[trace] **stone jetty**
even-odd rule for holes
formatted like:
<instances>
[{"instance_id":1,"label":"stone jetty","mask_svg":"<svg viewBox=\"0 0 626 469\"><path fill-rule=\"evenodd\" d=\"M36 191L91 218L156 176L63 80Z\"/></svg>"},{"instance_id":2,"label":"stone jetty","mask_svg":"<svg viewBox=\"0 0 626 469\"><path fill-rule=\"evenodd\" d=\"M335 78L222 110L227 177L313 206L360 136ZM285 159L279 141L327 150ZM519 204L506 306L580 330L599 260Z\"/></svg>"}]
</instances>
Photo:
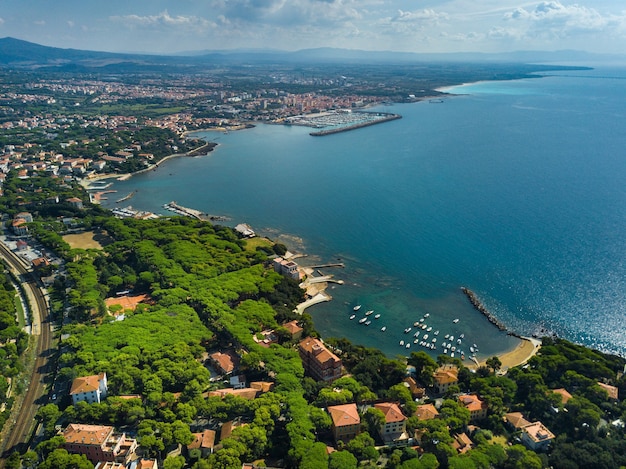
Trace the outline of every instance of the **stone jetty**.
<instances>
[{"instance_id":1,"label":"stone jetty","mask_svg":"<svg viewBox=\"0 0 626 469\"><path fill-rule=\"evenodd\" d=\"M488 320L502 331L507 331L507 327L503 324L490 312L486 308L478 298L474 292L469 289L465 287L461 287L462 292L466 295L473 307L485 316Z\"/></svg>"}]
</instances>

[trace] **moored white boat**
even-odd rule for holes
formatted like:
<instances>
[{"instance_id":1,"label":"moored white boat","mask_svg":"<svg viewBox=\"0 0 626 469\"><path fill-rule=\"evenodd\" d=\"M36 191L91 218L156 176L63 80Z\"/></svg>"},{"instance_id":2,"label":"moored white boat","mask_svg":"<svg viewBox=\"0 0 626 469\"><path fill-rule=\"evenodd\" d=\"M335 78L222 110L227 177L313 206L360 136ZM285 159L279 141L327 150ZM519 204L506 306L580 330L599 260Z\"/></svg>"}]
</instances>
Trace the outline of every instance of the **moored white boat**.
<instances>
[{"instance_id":1,"label":"moored white boat","mask_svg":"<svg viewBox=\"0 0 626 469\"><path fill-rule=\"evenodd\" d=\"M380 315L379 313L375 315L374 318L375 319L379 319L381 317L381 313Z\"/></svg>"},{"instance_id":2,"label":"moored white boat","mask_svg":"<svg viewBox=\"0 0 626 469\"><path fill-rule=\"evenodd\" d=\"M371 315L374 311L373 310L369 310L367 311L366 311L365 315L367 316Z\"/></svg>"},{"instance_id":3,"label":"moored white boat","mask_svg":"<svg viewBox=\"0 0 626 469\"><path fill-rule=\"evenodd\" d=\"M364 317L360 319L359 322L361 324L366 323L364 322L368 319L365 317Z\"/></svg>"},{"instance_id":4,"label":"moored white boat","mask_svg":"<svg viewBox=\"0 0 626 469\"><path fill-rule=\"evenodd\" d=\"M385 332L386 330L386 326L383 326L381 329L382 332Z\"/></svg>"},{"instance_id":5,"label":"moored white boat","mask_svg":"<svg viewBox=\"0 0 626 469\"><path fill-rule=\"evenodd\" d=\"M353 310L356 311L358 311L361 307L361 305L357 305L355 306L354 306Z\"/></svg>"},{"instance_id":6,"label":"moored white boat","mask_svg":"<svg viewBox=\"0 0 626 469\"><path fill-rule=\"evenodd\" d=\"M357 315L353 314L348 318L351 320L353 320L356 316Z\"/></svg>"}]
</instances>

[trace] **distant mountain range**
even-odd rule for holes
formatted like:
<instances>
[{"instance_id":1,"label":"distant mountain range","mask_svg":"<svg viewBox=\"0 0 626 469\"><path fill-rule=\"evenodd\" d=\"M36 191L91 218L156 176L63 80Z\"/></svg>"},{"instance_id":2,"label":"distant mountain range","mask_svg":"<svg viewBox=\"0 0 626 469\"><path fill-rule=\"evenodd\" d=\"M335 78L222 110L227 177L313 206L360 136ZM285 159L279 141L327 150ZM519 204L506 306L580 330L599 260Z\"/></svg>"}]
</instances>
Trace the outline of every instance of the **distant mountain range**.
<instances>
[{"instance_id":1,"label":"distant mountain range","mask_svg":"<svg viewBox=\"0 0 626 469\"><path fill-rule=\"evenodd\" d=\"M526 63L561 63L609 62L626 62L626 55L593 54L579 51L521 51L509 53L450 53L446 54L356 50L332 48L305 49L293 52L274 50L246 50L242 49L213 51L207 50L181 53L173 55L128 54L56 48L37 44L9 37L0 39L0 67L77 69L130 67L143 69L169 65L187 66L252 64L327 63L344 63L361 64L390 63L405 64L413 62L503 62Z\"/></svg>"}]
</instances>

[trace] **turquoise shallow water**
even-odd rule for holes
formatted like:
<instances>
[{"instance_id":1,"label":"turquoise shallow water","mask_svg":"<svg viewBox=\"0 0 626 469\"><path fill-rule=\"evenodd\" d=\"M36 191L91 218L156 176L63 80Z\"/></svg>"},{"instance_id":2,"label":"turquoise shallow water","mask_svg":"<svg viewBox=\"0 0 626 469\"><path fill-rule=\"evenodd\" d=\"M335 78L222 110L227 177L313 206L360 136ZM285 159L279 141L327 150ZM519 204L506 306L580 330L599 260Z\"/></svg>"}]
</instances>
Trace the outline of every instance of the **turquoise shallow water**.
<instances>
[{"instance_id":1,"label":"turquoise shallow water","mask_svg":"<svg viewBox=\"0 0 626 469\"><path fill-rule=\"evenodd\" d=\"M300 261L309 265L343 260L346 269L321 269L347 282L329 290L335 300L311 308L317 329L325 336L345 336L356 342L378 347L391 355L408 352L398 346L404 330L429 311L428 323L443 334L466 335L465 343L477 343L484 356L510 348L515 342L489 325L460 292L460 286L470 287L500 320L517 333L531 334L543 328L575 341L626 356L626 240L626 105L626 70L600 69L508 82L486 82L454 88L456 95L438 103L425 102L379 108L404 115L400 120L325 137L310 137L306 128L261 125L253 129L225 134L205 132L206 137L221 144L208 157L172 159L157 170L114 184L120 195L139 190L130 202L136 208L166 213L160 206L171 200L209 213L231 215L233 223L246 222L263 234L282 239L311 256ZM368 327L347 319L355 303L382 315Z\"/></svg>"}]
</instances>

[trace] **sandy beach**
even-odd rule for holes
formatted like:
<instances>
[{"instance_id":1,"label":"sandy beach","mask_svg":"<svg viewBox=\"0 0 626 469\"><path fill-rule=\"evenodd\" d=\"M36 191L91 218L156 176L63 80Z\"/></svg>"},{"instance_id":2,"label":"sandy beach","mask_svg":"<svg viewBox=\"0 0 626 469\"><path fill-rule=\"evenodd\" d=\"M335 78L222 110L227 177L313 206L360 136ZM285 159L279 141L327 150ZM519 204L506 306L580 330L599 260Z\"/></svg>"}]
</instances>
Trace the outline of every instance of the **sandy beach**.
<instances>
[{"instance_id":1,"label":"sandy beach","mask_svg":"<svg viewBox=\"0 0 626 469\"><path fill-rule=\"evenodd\" d=\"M541 341L536 339L523 337L520 341L520 344L513 350L497 355L502 364L501 370L505 372L510 368L524 364L533 356L538 352L541 346ZM486 359L480 361L480 366L485 366ZM470 368L477 368L474 366Z\"/></svg>"}]
</instances>

